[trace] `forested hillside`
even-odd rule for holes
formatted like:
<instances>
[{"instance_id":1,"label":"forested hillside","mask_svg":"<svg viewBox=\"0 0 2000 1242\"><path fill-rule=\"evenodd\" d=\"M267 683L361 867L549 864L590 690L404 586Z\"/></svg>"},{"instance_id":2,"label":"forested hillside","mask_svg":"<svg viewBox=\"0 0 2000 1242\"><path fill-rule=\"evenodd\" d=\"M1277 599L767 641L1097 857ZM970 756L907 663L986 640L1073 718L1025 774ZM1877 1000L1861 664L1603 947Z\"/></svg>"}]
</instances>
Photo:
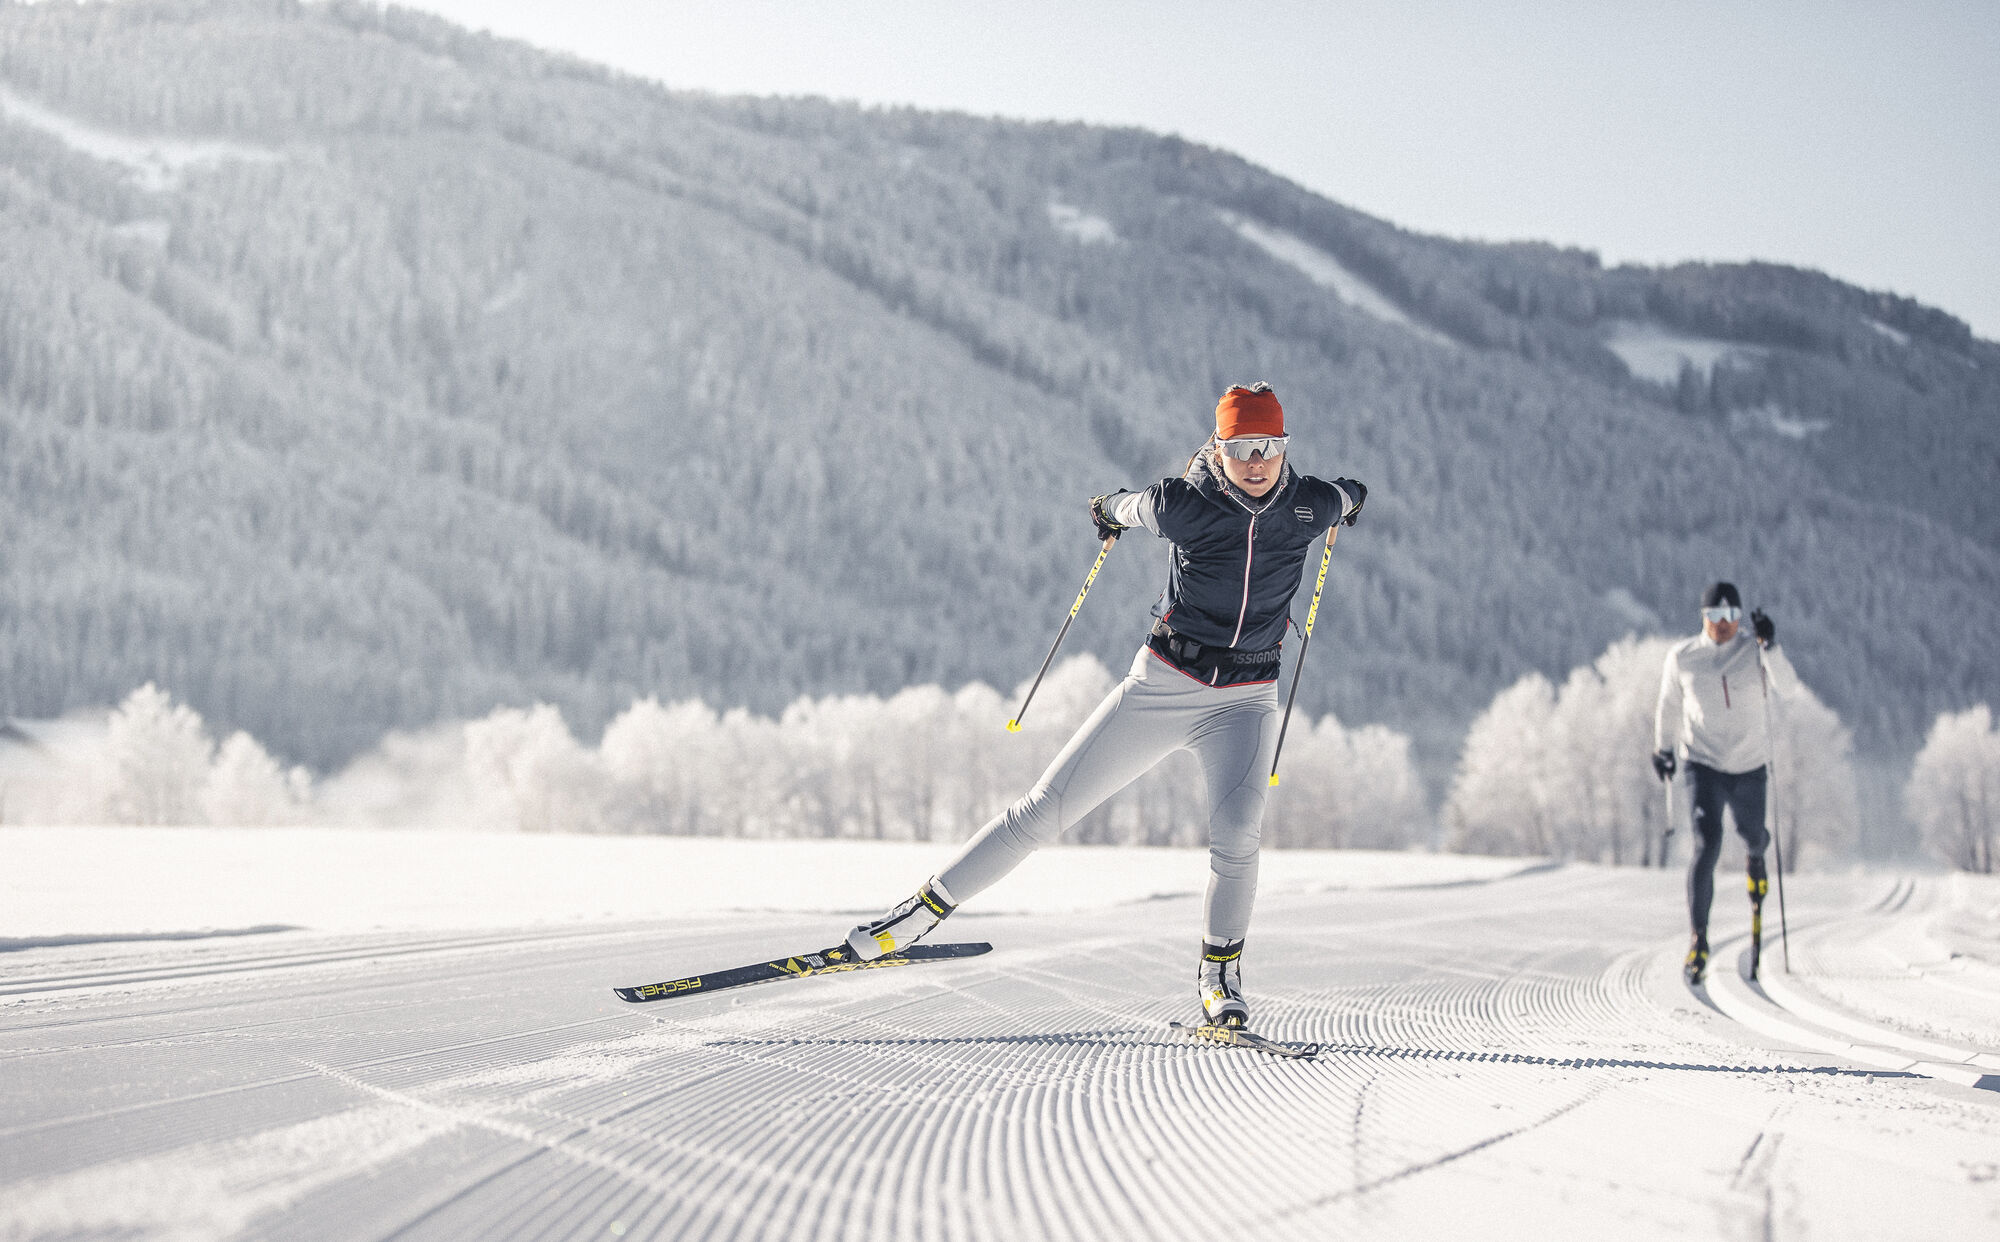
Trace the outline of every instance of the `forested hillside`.
<instances>
[{"instance_id":1,"label":"forested hillside","mask_svg":"<svg viewBox=\"0 0 2000 1242\"><path fill-rule=\"evenodd\" d=\"M1227 154L1144 132L685 94L370 3L0 3L0 715L41 716L116 701L149 680L292 759L331 767L394 729L546 700L587 737L643 695L774 710L798 695L983 680L1006 689L1033 672L1095 551L1085 499L1179 471L1227 382L1268 378L1287 404L1298 468L1369 483L1367 514L1339 543L1300 704L1407 731L1435 769L1497 690L1531 669L1559 677L1626 632L1692 631L1699 587L1726 576L1775 614L1798 669L1875 753L1908 755L1937 711L2000 698L2000 349L1939 310L1773 265L1605 268L1589 253L1425 238L1350 210ZM1130 537L1114 552L1069 641L1118 668L1136 645L1165 564L1159 546Z\"/></svg>"}]
</instances>

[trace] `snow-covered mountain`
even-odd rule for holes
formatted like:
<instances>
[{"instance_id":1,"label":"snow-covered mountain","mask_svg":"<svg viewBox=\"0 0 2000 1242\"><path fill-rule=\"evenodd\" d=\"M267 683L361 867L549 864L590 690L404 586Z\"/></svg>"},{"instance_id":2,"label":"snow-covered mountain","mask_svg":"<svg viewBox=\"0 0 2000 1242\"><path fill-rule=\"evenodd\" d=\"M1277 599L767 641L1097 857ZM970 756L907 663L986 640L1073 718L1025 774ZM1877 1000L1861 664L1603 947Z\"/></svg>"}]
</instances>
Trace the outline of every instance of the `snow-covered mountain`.
<instances>
[{"instance_id":1,"label":"snow-covered mountain","mask_svg":"<svg viewBox=\"0 0 2000 1242\"><path fill-rule=\"evenodd\" d=\"M1033 670L1093 553L1084 499L1178 471L1226 382L1267 377L1288 403L1300 468L1369 482L1367 516L1339 546L1301 707L1406 730L1435 766L1494 692L1531 668L1560 676L1627 630L1689 630L1699 587L1728 576L1778 615L1796 664L1876 752L1909 752L1937 710L2000 697L1999 347L1919 303L1773 265L1605 268L1588 253L1424 238L1340 206L1228 154L1143 132L681 93L373 3L0 4L0 714L47 717L158 681L223 728L245 727L288 757L331 766L395 728L545 699L587 734L643 694L775 709L799 694L983 680L1006 687ZM1137 642L1163 560L1130 539L1111 559L1069 642L1115 665Z\"/></svg>"}]
</instances>

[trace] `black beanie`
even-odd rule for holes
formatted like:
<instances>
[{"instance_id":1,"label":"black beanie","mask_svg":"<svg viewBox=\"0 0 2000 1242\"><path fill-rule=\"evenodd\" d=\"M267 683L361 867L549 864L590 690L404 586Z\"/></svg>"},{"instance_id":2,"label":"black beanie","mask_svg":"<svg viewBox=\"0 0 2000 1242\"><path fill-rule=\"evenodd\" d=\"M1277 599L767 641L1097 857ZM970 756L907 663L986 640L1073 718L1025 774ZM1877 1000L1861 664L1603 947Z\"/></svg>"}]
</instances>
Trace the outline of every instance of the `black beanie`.
<instances>
[{"instance_id":1,"label":"black beanie","mask_svg":"<svg viewBox=\"0 0 2000 1242\"><path fill-rule=\"evenodd\" d=\"M1737 589L1731 582L1720 581L1711 585L1702 593L1701 607L1712 607L1726 605L1741 608L1741 601Z\"/></svg>"}]
</instances>

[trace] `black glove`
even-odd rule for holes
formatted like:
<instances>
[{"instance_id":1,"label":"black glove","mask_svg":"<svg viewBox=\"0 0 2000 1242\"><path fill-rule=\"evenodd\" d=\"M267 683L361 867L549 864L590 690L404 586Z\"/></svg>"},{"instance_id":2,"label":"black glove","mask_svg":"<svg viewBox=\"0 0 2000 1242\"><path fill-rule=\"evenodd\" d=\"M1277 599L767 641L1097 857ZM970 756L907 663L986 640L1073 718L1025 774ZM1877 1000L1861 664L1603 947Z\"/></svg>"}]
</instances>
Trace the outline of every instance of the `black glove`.
<instances>
[{"instance_id":1,"label":"black glove","mask_svg":"<svg viewBox=\"0 0 2000 1242\"><path fill-rule=\"evenodd\" d=\"M1130 528L1112 521L1106 510L1106 503L1121 495L1128 494L1124 488L1107 495L1094 497L1090 503L1090 510L1100 539L1114 539Z\"/></svg>"},{"instance_id":2,"label":"black glove","mask_svg":"<svg viewBox=\"0 0 2000 1242\"><path fill-rule=\"evenodd\" d=\"M1352 479L1337 479L1334 483L1353 499L1353 507L1340 521L1340 525L1349 526L1354 525L1365 502L1367 491L1366 486Z\"/></svg>"},{"instance_id":3,"label":"black glove","mask_svg":"<svg viewBox=\"0 0 2000 1242\"><path fill-rule=\"evenodd\" d=\"M1653 753L1651 757L1652 765L1659 779L1663 781L1668 781L1672 779L1675 773L1677 766L1675 755L1671 750L1661 750Z\"/></svg>"},{"instance_id":4,"label":"black glove","mask_svg":"<svg viewBox=\"0 0 2000 1242\"><path fill-rule=\"evenodd\" d=\"M1775 636L1775 623L1759 608L1751 612L1751 619L1755 635L1760 644L1767 647L1773 645Z\"/></svg>"}]
</instances>

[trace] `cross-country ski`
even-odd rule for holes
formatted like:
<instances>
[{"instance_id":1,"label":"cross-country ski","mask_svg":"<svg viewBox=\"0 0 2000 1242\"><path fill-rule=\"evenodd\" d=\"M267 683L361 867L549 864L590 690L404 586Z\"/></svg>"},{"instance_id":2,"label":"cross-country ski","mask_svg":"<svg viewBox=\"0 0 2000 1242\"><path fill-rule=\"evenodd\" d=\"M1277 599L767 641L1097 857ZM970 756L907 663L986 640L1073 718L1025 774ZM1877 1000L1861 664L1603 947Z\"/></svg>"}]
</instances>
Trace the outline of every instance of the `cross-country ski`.
<instances>
[{"instance_id":1,"label":"cross-country ski","mask_svg":"<svg viewBox=\"0 0 2000 1242\"><path fill-rule=\"evenodd\" d=\"M656 983L614 987L614 994L626 1002L641 1003L719 991L754 984L860 970L886 968L973 957L991 952L991 944L972 942L915 945L900 952L870 960L860 960L843 944L813 952Z\"/></svg>"}]
</instances>

